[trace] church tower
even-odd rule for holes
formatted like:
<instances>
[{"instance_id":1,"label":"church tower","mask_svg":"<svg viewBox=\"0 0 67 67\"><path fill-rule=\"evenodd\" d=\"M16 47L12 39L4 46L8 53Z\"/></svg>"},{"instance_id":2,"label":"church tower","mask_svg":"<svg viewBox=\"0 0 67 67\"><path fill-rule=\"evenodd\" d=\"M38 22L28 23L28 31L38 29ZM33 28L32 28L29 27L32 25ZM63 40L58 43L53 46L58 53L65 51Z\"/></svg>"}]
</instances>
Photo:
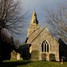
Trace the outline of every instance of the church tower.
<instances>
[{"instance_id":1,"label":"church tower","mask_svg":"<svg viewBox=\"0 0 67 67\"><path fill-rule=\"evenodd\" d=\"M30 27L29 25L27 36L29 36L33 33L39 28L40 28L39 23L37 19L37 15L35 11L34 11L32 15L32 18L30 22Z\"/></svg>"}]
</instances>

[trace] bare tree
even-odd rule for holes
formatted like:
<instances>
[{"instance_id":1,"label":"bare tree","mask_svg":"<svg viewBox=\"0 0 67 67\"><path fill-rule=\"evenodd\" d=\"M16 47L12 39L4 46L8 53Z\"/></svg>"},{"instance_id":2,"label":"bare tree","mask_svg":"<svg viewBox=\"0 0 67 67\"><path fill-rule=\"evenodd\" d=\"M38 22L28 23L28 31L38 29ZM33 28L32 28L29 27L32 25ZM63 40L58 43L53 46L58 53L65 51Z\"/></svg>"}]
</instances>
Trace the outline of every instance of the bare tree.
<instances>
[{"instance_id":1,"label":"bare tree","mask_svg":"<svg viewBox=\"0 0 67 67\"><path fill-rule=\"evenodd\" d=\"M62 5L56 10L48 10L47 8L46 12L47 10L47 20L48 24L51 24L53 29L55 30L53 31L58 33L56 34L59 35L61 39L63 39L66 43L67 41L67 5Z\"/></svg>"},{"instance_id":2,"label":"bare tree","mask_svg":"<svg viewBox=\"0 0 67 67\"><path fill-rule=\"evenodd\" d=\"M22 1L18 0L0 0L0 61L8 59L10 59L11 55L10 57L10 54L12 50L17 50L16 46L19 47L18 41L16 45L14 43L14 39L12 35L10 35L12 34L8 32L11 31L13 35L14 34L21 33L19 31L23 30L20 28L23 27L24 23L22 22L26 21L23 19L25 19L25 15L26 15L22 9L23 8L23 4L22 7L20 2Z\"/></svg>"},{"instance_id":3,"label":"bare tree","mask_svg":"<svg viewBox=\"0 0 67 67\"><path fill-rule=\"evenodd\" d=\"M23 25L21 24L24 24L20 22L23 22L24 18L24 12L23 9L22 11L23 5L21 9L21 5L19 4L21 4L20 0L15 0L17 1L13 0L0 0L0 26L7 29L13 33L17 33L15 34L19 33L20 29Z\"/></svg>"}]
</instances>

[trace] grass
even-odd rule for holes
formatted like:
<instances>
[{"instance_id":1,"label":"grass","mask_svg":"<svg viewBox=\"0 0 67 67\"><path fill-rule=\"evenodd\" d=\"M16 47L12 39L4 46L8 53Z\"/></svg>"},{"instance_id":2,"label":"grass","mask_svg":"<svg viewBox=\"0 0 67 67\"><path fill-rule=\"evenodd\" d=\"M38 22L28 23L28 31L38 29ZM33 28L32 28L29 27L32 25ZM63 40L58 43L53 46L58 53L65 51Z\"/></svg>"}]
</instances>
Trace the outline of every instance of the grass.
<instances>
[{"instance_id":1,"label":"grass","mask_svg":"<svg viewBox=\"0 0 67 67\"><path fill-rule=\"evenodd\" d=\"M64 64L62 64L59 62L53 62L41 61L37 61L33 62L29 61L5 61L2 63L0 63L0 67L67 67L67 62L64 62Z\"/></svg>"}]
</instances>

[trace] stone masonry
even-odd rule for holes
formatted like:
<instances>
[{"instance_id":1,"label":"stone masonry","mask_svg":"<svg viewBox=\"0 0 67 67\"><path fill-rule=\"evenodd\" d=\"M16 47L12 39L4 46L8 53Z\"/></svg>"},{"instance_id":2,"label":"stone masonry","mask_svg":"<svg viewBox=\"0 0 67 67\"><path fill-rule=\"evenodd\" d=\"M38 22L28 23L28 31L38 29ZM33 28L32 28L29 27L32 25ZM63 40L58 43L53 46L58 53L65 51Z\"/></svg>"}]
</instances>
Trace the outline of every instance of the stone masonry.
<instances>
[{"instance_id":1,"label":"stone masonry","mask_svg":"<svg viewBox=\"0 0 67 67\"><path fill-rule=\"evenodd\" d=\"M29 28L28 27L27 39L28 37L27 44L31 44L30 50L29 50L31 54L33 52L31 51L38 50L39 52L39 56L38 57L39 59L37 60L44 60L48 61L56 59L54 60L59 61L59 44L57 40L53 37L47 28L48 27L46 27L42 29L39 24L37 19L37 15L35 11L34 10L32 17Z\"/></svg>"}]
</instances>

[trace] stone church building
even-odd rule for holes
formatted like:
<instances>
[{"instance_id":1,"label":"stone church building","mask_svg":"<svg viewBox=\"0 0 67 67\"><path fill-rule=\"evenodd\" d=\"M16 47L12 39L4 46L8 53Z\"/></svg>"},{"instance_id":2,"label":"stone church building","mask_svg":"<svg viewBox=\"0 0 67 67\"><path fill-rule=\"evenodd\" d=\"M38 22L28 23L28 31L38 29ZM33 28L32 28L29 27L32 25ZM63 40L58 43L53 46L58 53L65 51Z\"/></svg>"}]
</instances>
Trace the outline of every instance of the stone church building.
<instances>
[{"instance_id":1,"label":"stone church building","mask_svg":"<svg viewBox=\"0 0 67 67\"><path fill-rule=\"evenodd\" d=\"M29 28L28 27L27 40L27 44L31 44L30 49L31 50L29 50L31 54L31 59L32 57L32 52L35 52L35 55L33 54L34 57L36 54L37 50L38 52L38 57L37 56L33 59L35 60L35 58L38 58L39 61L40 60L44 60L48 61L52 60L59 61L59 44L57 40L53 37L47 28L47 27L42 28L44 29L41 28L37 19L37 15L35 11L34 11L32 15L32 17Z\"/></svg>"}]
</instances>

